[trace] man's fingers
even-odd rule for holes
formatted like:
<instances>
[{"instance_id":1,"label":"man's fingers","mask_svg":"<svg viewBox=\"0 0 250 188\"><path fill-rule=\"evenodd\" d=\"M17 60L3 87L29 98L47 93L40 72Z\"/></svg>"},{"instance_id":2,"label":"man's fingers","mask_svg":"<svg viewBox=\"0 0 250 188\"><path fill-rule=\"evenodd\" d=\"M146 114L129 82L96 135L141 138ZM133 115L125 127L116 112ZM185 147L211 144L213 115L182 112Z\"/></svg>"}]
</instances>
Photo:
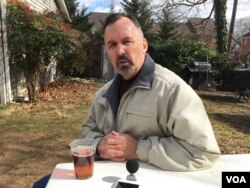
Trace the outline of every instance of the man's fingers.
<instances>
[{"instance_id":1,"label":"man's fingers","mask_svg":"<svg viewBox=\"0 0 250 188\"><path fill-rule=\"evenodd\" d=\"M119 133L115 131L112 131L112 135L119 136Z\"/></svg>"},{"instance_id":2,"label":"man's fingers","mask_svg":"<svg viewBox=\"0 0 250 188\"><path fill-rule=\"evenodd\" d=\"M118 144L120 143L119 139L111 138L110 137L107 141L107 144L113 145Z\"/></svg>"},{"instance_id":3,"label":"man's fingers","mask_svg":"<svg viewBox=\"0 0 250 188\"><path fill-rule=\"evenodd\" d=\"M125 158L121 157L122 158L112 158L111 160L116 162L120 162L125 161Z\"/></svg>"},{"instance_id":4,"label":"man's fingers","mask_svg":"<svg viewBox=\"0 0 250 188\"><path fill-rule=\"evenodd\" d=\"M112 145L122 144L124 142L124 138L120 136L116 135L112 135L114 136L110 136L103 139L103 141L105 144Z\"/></svg>"},{"instance_id":5,"label":"man's fingers","mask_svg":"<svg viewBox=\"0 0 250 188\"><path fill-rule=\"evenodd\" d=\"M104 150L103 153L100 154L100 157L104 159L108 159L111 160L113 158L123 158L123 153L124 155L123 151L118 150L114 149L106 149L108 150Z\"/></svg>"},{"instance_id":6,"label":"man's fingers","mask_svg":"<svg viewBox=\"0 0 250 188\"><path fill-rule=\"evenodd\" d=\"M126 134L120 133L113 131L107 135L99 142L98 147L98 153L100 156L100 157L104 159L117 161L124 160L120 158L128 159L132 159L137 158L136 152L137 144L137 140L131 136Z\"/></svg>"}]
</instances>

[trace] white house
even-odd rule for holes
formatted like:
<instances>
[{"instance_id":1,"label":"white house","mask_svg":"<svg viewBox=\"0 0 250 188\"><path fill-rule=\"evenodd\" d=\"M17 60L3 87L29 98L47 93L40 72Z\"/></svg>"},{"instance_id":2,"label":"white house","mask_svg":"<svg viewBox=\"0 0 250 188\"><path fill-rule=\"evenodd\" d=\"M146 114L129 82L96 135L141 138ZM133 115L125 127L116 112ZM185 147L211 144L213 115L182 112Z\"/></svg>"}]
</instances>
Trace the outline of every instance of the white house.
<instances>
[{"instance_id":1,"label":"white house","mask_svg":"<svg viewBox=\"0 0 250 188\"><path fill-rule=\"evenodd\" d=\"M11 87L11 83L8 58L7 52L8 50L7 46L6 31L5 23L4 23L6 12L6 2L9 0L0 0L0 105L5 105L11 101L13 97L12 94ZM22 0L28 3L32 9L38 12L42 12L46 10L57 12L58 8L63 15L64 19L70 22L70 18L64 0Z\"/></svg>"},{"instance_id":2,"label":"white house","mask_svg":"<svg viewBox=\"0 0 250 188\"><path fill-rule=\"evenodd\" d=\"M1 0L0 3L0 38L1 36L0 41L0 105L6 105L11 99L11 90L10 79L9 66L7 54L7 45L5 27L6 29L4 22L6 11L5 7L6 3L6 0Z\"/></svg>"}]
</instances>

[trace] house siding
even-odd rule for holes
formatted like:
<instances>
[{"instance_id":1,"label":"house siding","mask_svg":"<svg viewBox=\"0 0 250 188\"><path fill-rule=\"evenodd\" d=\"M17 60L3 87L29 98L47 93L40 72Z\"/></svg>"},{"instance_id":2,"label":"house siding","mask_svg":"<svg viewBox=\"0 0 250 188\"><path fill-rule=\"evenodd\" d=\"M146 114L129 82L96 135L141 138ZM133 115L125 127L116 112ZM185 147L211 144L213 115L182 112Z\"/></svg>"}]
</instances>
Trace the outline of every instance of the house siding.
<instances>
[{"instance_id":1,"label":"house siding","mask_svg":"<svg viewBox=\"0 0 250 188\"><path fill-rule=\"evenodd\" d=\"M26 2L30 5L31 9L32 9L38 12L42 12L46 10L52 11L55 12L57 11L57 7L54 0L27 0L24 2Z\"/></svg>"},{"instance_id":2,"label":"house siding","mask_svg":"<svg viewBox=\"0 0 250 188\"><path fill-rule=\"evenodd\" d=\"M6 10L6 2L7 1L3 0L0 3L0 14L1 12L0 19L0 43L0 105L5 105L11 101L11 86L10 81L9 66L7 52L7 46L6 31L6 27L4 22L5 18Z\"/></svg>"}]
</instances>

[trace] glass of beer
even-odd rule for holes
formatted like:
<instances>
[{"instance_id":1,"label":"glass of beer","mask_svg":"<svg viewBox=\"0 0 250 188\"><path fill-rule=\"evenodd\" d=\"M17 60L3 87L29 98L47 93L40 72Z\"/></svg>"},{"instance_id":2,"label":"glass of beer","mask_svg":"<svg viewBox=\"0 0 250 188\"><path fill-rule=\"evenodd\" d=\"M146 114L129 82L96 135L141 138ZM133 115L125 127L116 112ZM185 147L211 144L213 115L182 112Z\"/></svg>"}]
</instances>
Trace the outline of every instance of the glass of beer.
<instances>
[{"instance_id":1,"label":"glass of beer","mask_svg":"<svg viewBox=\"0 0 250 188\"><path fill-rule=\"evenodd\" d=\"M82 139L78 139L74 140L70 143L70 147L71 153L73 158L74 166L75 177L78 179L87 179L93 176L94 162L94 155L96 148L96 142L94 139L84 138Z\"/></svg>"}]
</instances>

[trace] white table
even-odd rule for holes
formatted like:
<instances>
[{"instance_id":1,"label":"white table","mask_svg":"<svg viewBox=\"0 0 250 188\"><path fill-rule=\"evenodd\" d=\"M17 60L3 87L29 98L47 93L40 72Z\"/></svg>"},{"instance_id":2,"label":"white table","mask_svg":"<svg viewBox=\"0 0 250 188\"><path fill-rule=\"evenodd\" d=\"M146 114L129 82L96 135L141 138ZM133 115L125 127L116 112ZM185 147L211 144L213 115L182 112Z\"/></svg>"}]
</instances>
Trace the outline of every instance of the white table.
<instances>
[{"instance_id":1,"label":"white table","mask_svg":"<svg viewBox=\"0 0 250 188\"><path fill-rule=\"evenodd\" d=\"M159 169L155 167L144 163L140 163L140 168L135 174L137 181L140 185L140 188L148 188L157 187L157 185L161 185L165 187L181 187L204 188L221 188L221 183L222 171L250 171L250 154L235 154L233 155L222 155L220 158L212 168L205 170L193 172L180 172L164 171ZM73 167L73 163L63 163L57 164L54 170L48 183L46 188L77 188L81 187L92 188L113 188L115 183L119 179L126 179L128 173L126 169L125 162L97 161L95 161L94 168L94 175L90 179L84 180L79 180L75 179Z\"/></svg>"}]
</instances>

